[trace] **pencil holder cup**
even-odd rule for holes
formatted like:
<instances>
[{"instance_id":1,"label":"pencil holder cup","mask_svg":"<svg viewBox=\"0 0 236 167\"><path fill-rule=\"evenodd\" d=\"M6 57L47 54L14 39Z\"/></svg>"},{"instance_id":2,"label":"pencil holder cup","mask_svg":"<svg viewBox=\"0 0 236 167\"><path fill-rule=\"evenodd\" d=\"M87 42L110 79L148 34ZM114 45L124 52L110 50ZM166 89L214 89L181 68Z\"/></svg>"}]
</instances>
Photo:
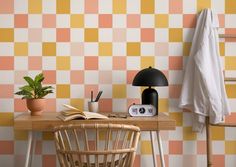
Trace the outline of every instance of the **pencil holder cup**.
<instances>
[{"instance_id":1,"label":"pencil holder cup","mask_svg":"<svg viewBox=\"0 0 236 167\"><path fill-rule=\"evenodd\" d=\"M89 112L98 112L98 102L93 102L89 101L88 104L88 108Z\"/></svg>"}]
</instances>

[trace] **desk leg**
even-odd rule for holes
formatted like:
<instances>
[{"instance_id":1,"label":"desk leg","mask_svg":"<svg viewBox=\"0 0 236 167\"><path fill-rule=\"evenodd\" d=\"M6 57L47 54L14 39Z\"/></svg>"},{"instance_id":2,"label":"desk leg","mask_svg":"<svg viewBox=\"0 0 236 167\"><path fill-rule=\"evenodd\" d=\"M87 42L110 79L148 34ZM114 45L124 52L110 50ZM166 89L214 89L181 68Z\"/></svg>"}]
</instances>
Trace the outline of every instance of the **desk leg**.
<instances>
[{"instance_id":1,"label":"desk leg","mask_svg":"<svg viewBox=\"0 0 236 167\"><path fill-rule=\"evenodd\" d=\"M161 166L164 167L165 167L164 156L163 151L162 142L161 138L160 133L159 131L156 131L158 144L160 156L161 162Z\"/></svg>"},{"instance_id":2,"label":"desk leg","mask_svg":"<svg viewBox=\"0 0 236 167\"><path fill-rule=\"evenodd\" d=\"M157 167L157 162L156 158L155 147L153 135L152 131L150 131L150 136L152 148L152 152L153 160L154 167Z\"/></svg>"},{"instance_id":3,"label":"desk leg","mask_svg":"<svg viewBox=\"0 0 236 167\"><path fill-rule=\"evenodd\" d=\"M30 159L31 148L32 144L32 135L33 137L32 133L34 132L30 131L28 133L28 143L26 155L25 166L26 167L30 166L29 165Z\"/></svg>"},{"instance_id":4,"label":"desk leg","mask_svg":"<svg viewBox=\"0 0 236 167\"><path fill-rule=\"evenodd\" d=\"M36 132L32 132L32 145L31 143L32 147L31 152L30 165L28 166L32 167L33 162L34 158L34 154L36 145L37 136Z\"/></svg>"}]
</instances>

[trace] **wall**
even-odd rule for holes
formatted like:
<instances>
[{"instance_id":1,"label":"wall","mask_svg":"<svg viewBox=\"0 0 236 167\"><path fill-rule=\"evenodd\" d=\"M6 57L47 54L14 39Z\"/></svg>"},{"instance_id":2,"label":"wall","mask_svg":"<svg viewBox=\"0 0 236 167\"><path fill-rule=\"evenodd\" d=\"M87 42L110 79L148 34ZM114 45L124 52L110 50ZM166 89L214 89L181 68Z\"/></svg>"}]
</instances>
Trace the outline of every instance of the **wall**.
<instances>
[{"instance_id":1,"label":"wall","mask_svg":"<svg viewBox=\"0 0 236 167\"><path fill-rule=\"evenodd\" d=\"M134 102L139 102L140 94L140 88L131 86L133 77L140 69L150 66L156 67L165 73L169 81L169 87L157 89L160 96L159 112L169 112L172 118L176 119L178 125L175 132L163 132L165 159L168 166L188 167L205 166L206 162L205 137L204 133L191 133L191 118L189 113L182 112L177 106L181 87L184 63L188 56L195 25L197 12L204 8L212 8L219 14L220 24L220 32L235 33L236 21L236 1L232 0L49 0L0 0L0 129L0 166L10 167L14 165L18 167L23 166L27 142L27 132L13 131L13 115L22 112L26 112L25 102L13 94L24 82L21 78L26 75L33 76L42 71L46 77L44 84L51 85L55 88L55 93L47 97L47 112L61 111L63 103L69 103L82 109L86 109L90 91L104 90L100 104L100 110L105 112L118 111L127 111L127 107ZM233 167L236 163L236 131L229 128L213 128L213 159L216 167ZM51 133L38 133L35 154L35 166L51 167L56 166L56 157ZM235 50L236 42L221 40L220 45L222 60L225 64L227 75L235 75L236 63ZM144 133L141 137L135 166L152 166L152 159L149 135ZM236 85L230 84L226 86L230 100L232 111L236 112L235 100ZM227 121L236 121L236 116L232 115Z\"/></svg>"}]
</instances>

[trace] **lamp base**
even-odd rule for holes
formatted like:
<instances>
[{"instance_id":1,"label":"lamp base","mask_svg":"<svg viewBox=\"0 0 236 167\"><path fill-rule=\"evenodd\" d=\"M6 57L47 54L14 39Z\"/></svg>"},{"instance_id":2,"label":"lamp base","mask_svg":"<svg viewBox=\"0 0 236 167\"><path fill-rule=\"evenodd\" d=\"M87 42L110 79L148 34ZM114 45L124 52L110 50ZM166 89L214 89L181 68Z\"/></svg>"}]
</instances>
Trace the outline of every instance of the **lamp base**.
<instances>
[{"instance_id":1,"label":"lamp base","mask_svg":"<svg viewBox=\"0 0 236 167\"><path fill-rule=\"evenodd\" d=\"M142 92L142 104L149 104L153 105L156 109L156 113L158 116L158 94L156 90L150 87L146 89Z\"/></svg>"}]
</instances>

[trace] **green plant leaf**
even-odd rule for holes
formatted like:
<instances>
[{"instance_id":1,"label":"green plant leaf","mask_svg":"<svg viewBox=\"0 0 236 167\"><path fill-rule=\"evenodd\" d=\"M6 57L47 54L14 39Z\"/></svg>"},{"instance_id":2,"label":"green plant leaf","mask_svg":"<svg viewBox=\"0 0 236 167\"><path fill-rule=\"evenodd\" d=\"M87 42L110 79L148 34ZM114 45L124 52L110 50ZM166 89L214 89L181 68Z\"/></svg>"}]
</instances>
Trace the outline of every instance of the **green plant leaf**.
<instances>
[{"instance_id":1,"label":"green plant leaf","mask_svg":"<svg viewBox=\"0 0 236 167\"><path fill-rule=\"evenodd\" d=\"M41 74L36 75L34 81L34 82L38 84L39 83L41 83L44 79L43 73L39 73Z\"/></svg>"},{"instance_id":2,"label":"green plant leaf","mask_svg":"<svg viewBox=\"0 0 236 167\"><path fill-rule=\"evenodd\" d=\"M27 76L24 77L24 78L27 83L28 83L30 87L34 88L34 80L31 78Z\"/></svg>"},{"instance_id":3,"label":"green plant leaf","mask_svg":"<svg viewBox=\"0 0 236 167\"><path fill-rule=\"evenodd\" d=\"M18 89L30 92L34 90L31 86L27 85L22 87L21 87Z\"/></svg>"}]
</instances>

